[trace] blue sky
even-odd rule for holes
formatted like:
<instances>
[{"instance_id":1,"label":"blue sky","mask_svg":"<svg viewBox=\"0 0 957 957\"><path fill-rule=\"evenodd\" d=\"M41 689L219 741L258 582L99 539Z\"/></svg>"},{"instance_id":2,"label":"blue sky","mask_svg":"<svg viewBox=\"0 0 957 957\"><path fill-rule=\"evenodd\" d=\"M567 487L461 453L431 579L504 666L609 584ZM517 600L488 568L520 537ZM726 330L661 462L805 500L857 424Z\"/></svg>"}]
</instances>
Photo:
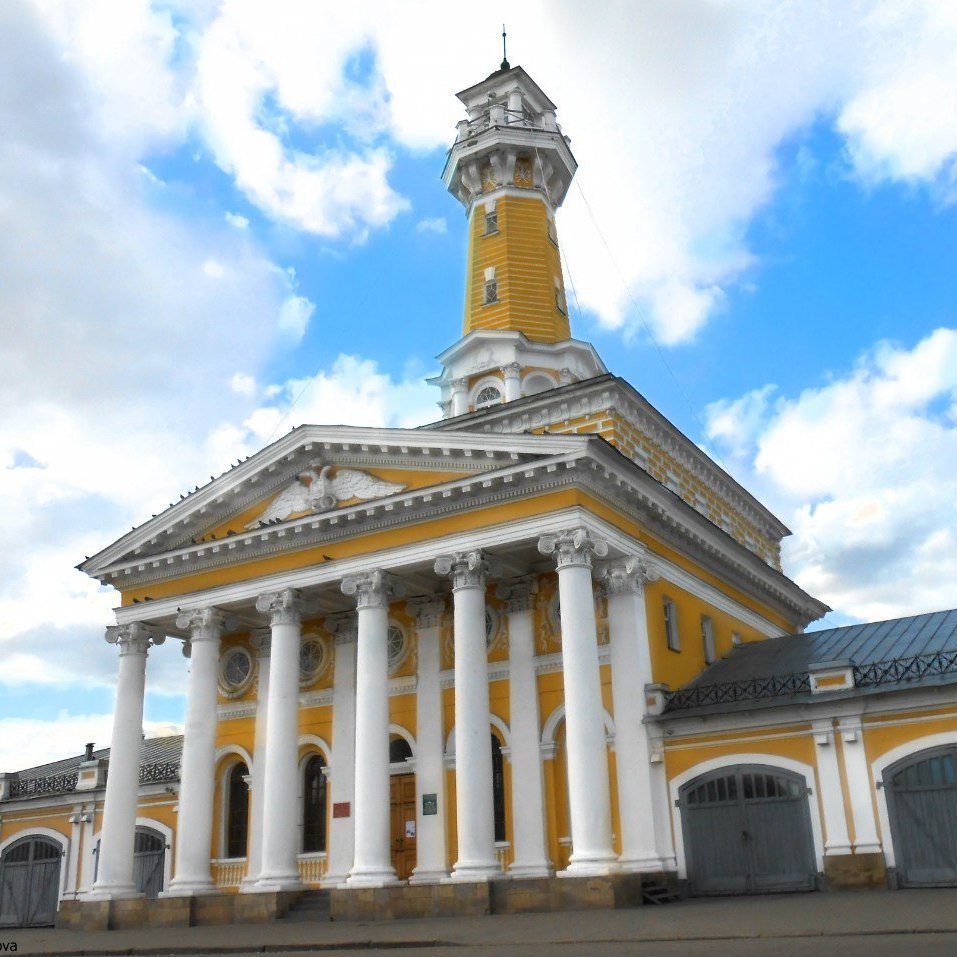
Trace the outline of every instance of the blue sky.
<instances>
[{"instance_id":1,"label":"blue sky","mask_svg":"<svg viewBox=\"0 0 957 957\"><path fill-rule=\"evenodd\" d=\"M0 374L0 501L5 506L0 573L0 768L23 766L109 740L116 652L101 639L117 596L82 577L73 566L193 487L302 421L411 426L435 417L437 396L421 380L438 371L433 357L461 334L465 215L438 178L462 108L453 95L494 70L500 58L498 28L434 2L340 6L284 0L271 3L15 0L0 7L0 205L9 226L0 239L0 309L5 318ZM942 0L855 0L849 3L692 0L604 4L538 0L513 13L509 51L555 102L581 168L558 220L576 336L593 342L603 358L779 515L795 531L784 552L788 574L835 609L834 622L874 619L955 606L957 572L957 12ZM146 724L151 733L181 721L186 663L169 643L151 653Z\"/></svg>"}]
</instances>

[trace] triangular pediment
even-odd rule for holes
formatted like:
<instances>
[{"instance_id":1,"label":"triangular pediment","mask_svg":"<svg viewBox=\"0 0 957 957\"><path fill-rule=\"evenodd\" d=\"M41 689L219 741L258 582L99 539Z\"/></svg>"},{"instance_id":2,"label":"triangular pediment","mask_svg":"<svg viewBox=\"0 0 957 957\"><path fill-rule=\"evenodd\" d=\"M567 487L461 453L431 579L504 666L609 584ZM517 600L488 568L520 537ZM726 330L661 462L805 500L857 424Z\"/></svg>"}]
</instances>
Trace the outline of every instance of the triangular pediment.
<instances>
[{"instance_id":1,"label":"triangular pediment","mask_svg":"<svg viewBox=\"0 0 957 957\"><path fill-rule=\"evenodd\" d=\"M102 580L115 578L107 572L170 555L185 562L185 552L227 541L230 545L317 518L367 505L390 509L409 495L431 488L443 489L501 470L581 449L583 438L574 436L510 436L412 430L309 425L301 427L195 490L80 565L79 569Z\"/></svg>"}]
</instances>

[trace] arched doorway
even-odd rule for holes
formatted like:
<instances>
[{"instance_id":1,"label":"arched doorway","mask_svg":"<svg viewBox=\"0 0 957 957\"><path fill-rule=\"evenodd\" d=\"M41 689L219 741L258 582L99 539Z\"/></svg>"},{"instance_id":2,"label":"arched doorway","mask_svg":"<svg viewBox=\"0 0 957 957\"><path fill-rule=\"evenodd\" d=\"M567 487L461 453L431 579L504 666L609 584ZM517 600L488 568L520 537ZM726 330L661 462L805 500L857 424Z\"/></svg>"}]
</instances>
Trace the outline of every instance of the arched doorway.
<instances>
[{"instance_id":1,"label":"arched doorway","mask_svg":"<svg viewBox=\"0 0 957 957\"><path fill-rule=\"evenodd\" d=\"M780 768L757 765L740 765L716 770L692 780L681 788L678 805L680 809L689 884L693 894L741 894L812 890L817 886L813 841L808 803L808 791L804 778Z\"/></svg>"},{"instance_id":2,"label":"arched doorway","mask_svg":"<svg viewBox=\"0 0 957 957\"><path fill-rule=\"evenodd\" d=\"M163 889L165 870L165 854L167 847L165 839L161 833L149 827L137 826L134 837L134 857L133 878L134 886L149 899L156 899ZM98 865L101 841L97 840L94 852L95 857L94 882L98 873Z\"/></svg>"},{"instance_id":3,"label":"arched doorway","mask_svg":"<svg viewBox=\"0 0 957 957\"><path fill-rule=\"evenodd\" d=\"M389 746L389 759L391 768L390 787L391 833L392 848L391 859L398 878L403 881L411 875L417 861L416 798L415 774L405 771L406 763L413 755L410 743L399 735L392 735Z\"/></svg>"},{"instance_id":4,"label":"arched doorway","mask_svg":"<svg viewBox=\"0 0 957 957\"><path fill-rule=\"evenodd\" d=\"M884 772L883 785L887 796L888 810L895 853L898 884L907 887L930 886L947 886L957 884L957 744L913 754L891 766Z\"/></svg>"},{"instance_id":5,"label":"arched doorway","mask_svg":"<svg viewBox=\"0 0 957 957\"><path fill-rule=\"evenodd\" d=\"M0 927L28 927L49 926L54 924L58 905L62 846L49 838L33 835L14 842L0 855Z\"/></svg>"}]
</instances>

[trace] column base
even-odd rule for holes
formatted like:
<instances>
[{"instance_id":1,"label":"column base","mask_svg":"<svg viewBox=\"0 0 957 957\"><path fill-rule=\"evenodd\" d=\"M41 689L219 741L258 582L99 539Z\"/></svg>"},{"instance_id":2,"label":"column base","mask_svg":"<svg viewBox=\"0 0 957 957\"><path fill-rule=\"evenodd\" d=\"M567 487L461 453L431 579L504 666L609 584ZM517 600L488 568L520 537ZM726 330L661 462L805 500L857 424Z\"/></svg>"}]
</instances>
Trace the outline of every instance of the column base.
<instances>
[{"instance_id":1,"label":"column base","mask_svg":"<svg viewBox=\"0 0 957 957\"><path fill-rule=\"evenodd\" d=\"M858 855L865 854L882 854L883 850L882 845L878 842L868 842L866 843L854 844L854 854Z\"/></svg>"},{"instance_id":2,"label":"column base","mask_svg":"<svg viewBox=\"0 0 957 957\"><path fill-rule=\"evenodd\" d=\"M340 887L348 889L362 887L382 887L393 886L406 883L397 878L394 868L390 867L354 869Z\"/></svg>"},{"instance_id":3,"label":"column base","mask_svg":"<svg viewBox=\"0 0 957 957\"><path fill-rule=\"evenodd\" d=\"M298 874L267 876L262 876L248 890L253 893L267 893L289 891L300 891L304 889L304 885Z\"/></svg>"},{"instance_id":4,"label":"column base","mask_svg":"<svg viewBox=\"0 0 957 957\"><path fill-rule=\"evenodd\" d=\"M648 857L619 858L617 864L617 871L625 873L647 873L652 872L657 873L666 871L664 862L658 856L646 856Z\"/></svg>"},{"instance_id":5,"label":"column base","mask_svg":"<svg viewBox=\"0 0 957 957\"><path fill-rule=\"evenodd\" d=\"M208 895L220 892L211 879L207 880L181 880L174 878L170 883L168 890L160 892L159 896L163 898L170 897L187 897Z\"/></svg>"},{"instance_id":6,"label":"column base","mask_svg":"<svg viewBox=\"0 0 957 957\"><path fill-rule=\"evenodd\" d=\"M480 882L503 878L505 876L498 861L483 863L479 862L455 863L451 875L447 878L447 882Z\"/></svg>"},{"instance_id":7,"label":"column base","mask_svg":"<svg viewBox=\"0 0 957 957\"><path fill-rule=\"evenodd\" d=\"M344 886L349 876L349 872L340 872L336 873L328 873L320 879L319 886L322 889L326 889L339 888Z\"/></svg>"},{"instance_id":8,"label":"column base","mask_svg":"<svg viewBox=\"0 0 957 957\"><path fill-rule=\"evenodd\" d=\"M612 853L603 853L592 856L582 855L576 859L574 853L567 868L556 875L561 878L572 877L606 876L618 872L619 868L617 857Z\"/></svg>"},{"instance_id":9,"label":"column base","mask_svg":"<svg viewBox=\"0 0 957 957\"><path fill-rule=\"evenodd\" d=\"M132 884L115 885L95 885L85 896L85 900L109 900L132 899L141 898L146 896Z\"/></svg>"},{"instance_id":10,"label":"column base","mask_svg":"<svg viewBox=\"0 0 957 957\"><path fill-rule=\"evenodd\" d=\"M546 864L538 865L533 864L525 865L513 863L507 873L508 877L513 879L553 877L555 873L554 869Z\"/></svg>"},{"instance_id":11,"label":"column base","mask_svg":"<svg viewBox=\"0 0 957 957\"><path fill-rule=\"evenodd\" d=\"M411 885L432 884L441 883L448 880L450 873L446 870L421 870L415 869L407 882Z\"/></svg>"}]
</instances>

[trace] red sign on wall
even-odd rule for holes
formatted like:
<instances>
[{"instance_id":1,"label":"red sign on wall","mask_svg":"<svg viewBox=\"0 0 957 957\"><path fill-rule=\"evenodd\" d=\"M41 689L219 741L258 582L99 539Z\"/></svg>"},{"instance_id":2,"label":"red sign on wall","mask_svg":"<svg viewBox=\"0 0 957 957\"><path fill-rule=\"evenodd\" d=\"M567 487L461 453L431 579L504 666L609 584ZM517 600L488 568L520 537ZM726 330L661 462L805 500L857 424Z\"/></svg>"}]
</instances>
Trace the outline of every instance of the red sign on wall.
<instances>
[{"instance_id":1,"label":"red sign on wall","mask_svg":"<svg viewBox=\"0 0 957 957\"><path fill-rule=\"evenodd\" d=\"M337 802L333 804L333 818L346 818L350 817L351 811L351 802Z\"/></svg>"}]
</instances>

